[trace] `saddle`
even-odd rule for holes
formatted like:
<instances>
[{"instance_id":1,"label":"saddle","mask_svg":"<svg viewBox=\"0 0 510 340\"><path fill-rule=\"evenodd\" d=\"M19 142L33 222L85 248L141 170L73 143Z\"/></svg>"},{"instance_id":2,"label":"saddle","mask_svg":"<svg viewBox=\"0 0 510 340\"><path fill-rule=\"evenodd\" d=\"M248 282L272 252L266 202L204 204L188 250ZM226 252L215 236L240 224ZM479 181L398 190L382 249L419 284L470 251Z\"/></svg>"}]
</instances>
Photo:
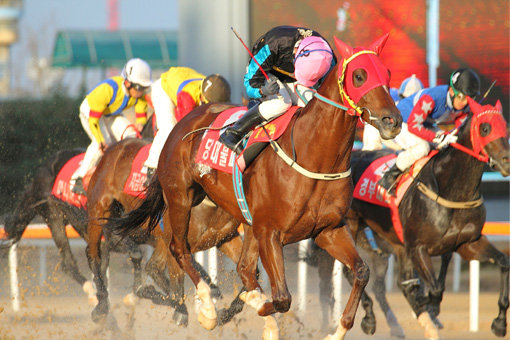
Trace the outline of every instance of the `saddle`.
<instances>
[{"instance_id":1,"label":"saddle","mask_svg":"<svg viewBox=\"0 0 510 340\"><path fill-rule=\"evenodd\" d=\"M84 195L75 194L71 190L71 186L70 181L73 174L78 168L85 155L84 152L72 158L62 167L57 176L53 185L52 191L52 195L56 198L79 208L86 209L87 197ZM147 177L146 173L143 170L143 164L147 158L151 144L148 144L140 149L134 159L130 173L126 181L123 191L125 193L135 197L145 198L144 189L145 191L144 183ZM96 167L92 167L83 179L84 188L87 189L92 175Z\"/></svg>"},{"instance_id":2,"label":"saddle","mask_svg":"<svg viewBox=\"0 0 510 340\"><path fill-rule=\"evenodd\" d=\"M247 109L246 107L236 107L225 110L218 116L203 135L201 143L195 158L195 162L232 175L235 161L238 169L243 172L269 143L270 140L275 140L281 136L287 128L290 121L299 107L293 105L287 112L272 120L263 126L256 128L250 133L243 151L238 157L235 153L219 142L219 137L226 127L233 123L243 115Z\"/></svg>"}]
</instances>

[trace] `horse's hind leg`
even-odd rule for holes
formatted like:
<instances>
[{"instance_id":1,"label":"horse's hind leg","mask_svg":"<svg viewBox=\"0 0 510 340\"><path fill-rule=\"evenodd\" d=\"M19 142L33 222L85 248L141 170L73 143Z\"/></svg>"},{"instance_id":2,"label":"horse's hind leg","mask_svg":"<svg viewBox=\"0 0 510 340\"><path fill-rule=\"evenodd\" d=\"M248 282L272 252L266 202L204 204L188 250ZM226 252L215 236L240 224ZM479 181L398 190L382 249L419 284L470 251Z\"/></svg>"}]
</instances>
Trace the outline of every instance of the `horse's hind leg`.
<instances>
[{"instance_id":1,"label":"horse's hind leg","mask_svg":"<svg viewBox=\"0 0 510 340\"><path fill-rule=\"evenodd\" d=\"M500 282L500 293L498 301L499 312L497 317L493 321L491 328L492 332L497 336L504 337L507 331L507 319L506 315L509 304L509 276L510 262L508 256L504 254L497 249L489 242L485 236L483 236L473 243L461 245L456 251L466 260L477 260L483 262L487 262L496 263L500 268L501 279Z\"/></svg>"},{"instance_id":2,"label":"horse's hind leg","mask_svg":"<svg viewBox=\"0 0 510 340\"><path fill-rule=\"evenodd\" d=\"M390 328L390 335L396 337L401 338L405 338L405 334L402 328L398 322L395 315L390 307L386 297L386 286L385 279L388 267L388 256L386 255L373 253L371 256L372 261L372 265L371 267L374 275L373 290L376 298L385 316L386 321Z\"/></svg>"},{"instance_id":3,"label":"horse's hind leg","mask_svg":"<svg viewBox=\"0 0 510 340\"><path fill-rule=\"evenodd\" d=\"M330 339L343 339L347 331L352 328L356 312L364 289L369 280L369 268L363 261L356 250L350 230L346 225L342 227L330 227L325 229L319 233L315 240L318 246L326 250L332 256L341 262L350 269L351 269L354 275L352 289L343 314L340 320L336 333L327 337Z\"/></svg>"},{"instance_id":4,"label":"horse's hind leg","mask_svg":"<svg viewBox=\"0 0 510 340\"><path fill-rule=\"evenodd\" d=\"M86 251L89 266L94 276L94 281L97 291L96 295L98 300L98 303L92 312L92 321L97 322L104 320L109 310L108 293L103 270L101 264L101 247L102 227L93 221L89 221L89 225L88 229L89 239Z\"/></svg>"}]
</instances>

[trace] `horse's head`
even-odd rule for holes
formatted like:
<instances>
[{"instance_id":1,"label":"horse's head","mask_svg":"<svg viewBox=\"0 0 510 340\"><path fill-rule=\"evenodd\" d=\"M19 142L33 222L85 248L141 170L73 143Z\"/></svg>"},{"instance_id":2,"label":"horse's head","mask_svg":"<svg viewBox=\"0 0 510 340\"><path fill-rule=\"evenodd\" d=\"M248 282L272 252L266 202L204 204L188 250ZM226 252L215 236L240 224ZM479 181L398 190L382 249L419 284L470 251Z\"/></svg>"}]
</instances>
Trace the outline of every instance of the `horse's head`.
<instances>
[{"instance_id":1,"label":"horse's head","mask_svg":"<svg viewBox=\"0 0 510 340\"><path fill-rule=\"evenodd\" d=\"M380 60L379 55L389 35L390 34L386 34L373 43L367 48L353 48L335 37L335 43L337 48L343 59L339 65L338 83L342 99L350 108L350 113L360 115L364 120L378 129L382 138L386 139L390 139L396 136L400 132L402 123L402 117L389 93L389 87L390 75L389 71Z\"/></svg>"},{"instance_id":2,"label":"horse's head","mask_svg":"<svg viewBox=\"0 0 510 340\"><path fill-rule=\"evenodd\" d=\"M468 97L468 101L472 114L470 130L470 137L473 150L476 155L480 154L487 157L490 161L490 165L496 169L504 176L510 175L510 152L508 138L508 133L507 124L502 114L502 104L498 101L495 106L489 105L480 105L474 100Z\"/></svg>"}]
</instances>

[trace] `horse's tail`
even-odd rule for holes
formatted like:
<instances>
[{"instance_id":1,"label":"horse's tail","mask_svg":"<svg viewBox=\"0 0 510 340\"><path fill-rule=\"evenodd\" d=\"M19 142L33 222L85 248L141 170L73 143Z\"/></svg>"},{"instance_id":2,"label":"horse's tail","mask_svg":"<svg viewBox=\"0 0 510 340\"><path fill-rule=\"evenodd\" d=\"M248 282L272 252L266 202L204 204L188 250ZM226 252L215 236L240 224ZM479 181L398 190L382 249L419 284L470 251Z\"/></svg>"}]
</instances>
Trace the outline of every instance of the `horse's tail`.
<instances>
[{"instance_id":1,"label":"horse's tail","mask_svg":"<svg viewBox=\"0 0 510 340\"><path fill-rule=\"evenodd\" d=\"M146 191L146 197L142 202L139 207L131 211L119 218L107 218L107 223L103 226L116 234L123 236L127 236L136 232L144 223L148 221L147 229L147 233L150 234L158 224L161 219L166 208L162 188L155 173L151 182Z\"/></svg>"}]
</instances>

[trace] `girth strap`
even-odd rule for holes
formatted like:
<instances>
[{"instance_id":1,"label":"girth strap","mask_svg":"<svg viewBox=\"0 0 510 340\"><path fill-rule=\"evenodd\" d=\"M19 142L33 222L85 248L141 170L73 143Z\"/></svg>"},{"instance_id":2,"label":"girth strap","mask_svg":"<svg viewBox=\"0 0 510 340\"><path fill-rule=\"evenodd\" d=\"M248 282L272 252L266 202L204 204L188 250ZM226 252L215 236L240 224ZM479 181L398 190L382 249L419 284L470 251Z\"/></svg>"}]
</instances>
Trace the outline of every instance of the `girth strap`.
<instances>
[{"instance_id":1,"label":"girth strap","mask_svg":"<svg viewBox=\"0 0 510 340\"><path fill-rule=\"evenodd\" d=\"M447 200L441 197L430 189L424 184L422 182L418 182L417 185L419 190L425 195L432 200L443 206L450 208L457 209L465 209L474 208L479 206L483 204L483 197L473 201L461 202L455 202Z\"/></svg>"},{"instance_id":2,"label":"girth strap","mask_svg":"<svg viewBox=\"0 0 510 340\"><path fill-rule=\"evenodd\" d=\"M331 173L327 174L312 172L305 169L298 164L284 152L276 141L270 139L270 143L277 155L287 164L295 170L305 176L309 178L321 180L336 180L348 177L351 175L351 168L344 172L338 173Z\"/></svg>"}]
</instances>

